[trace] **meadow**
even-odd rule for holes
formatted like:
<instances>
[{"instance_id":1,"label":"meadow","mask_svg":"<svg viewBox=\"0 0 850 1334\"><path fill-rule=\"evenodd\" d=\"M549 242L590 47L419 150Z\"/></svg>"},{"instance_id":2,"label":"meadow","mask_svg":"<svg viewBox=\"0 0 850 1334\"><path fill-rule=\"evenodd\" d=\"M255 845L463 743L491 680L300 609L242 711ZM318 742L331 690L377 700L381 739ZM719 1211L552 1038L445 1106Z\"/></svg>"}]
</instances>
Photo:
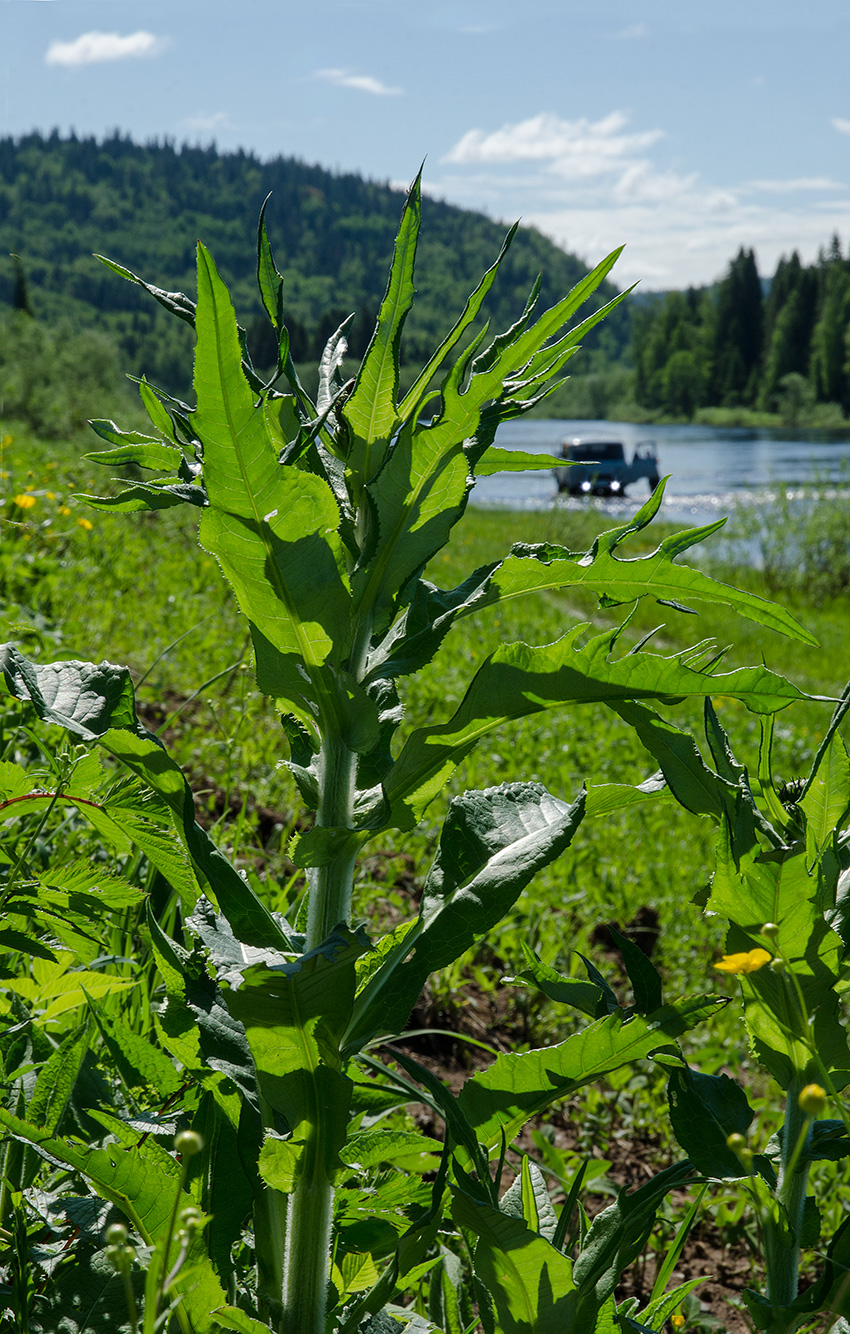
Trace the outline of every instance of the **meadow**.
<instances>
[{"instance_id":1,"label":"meadow","mask_svg":"<svg viewBox=\"0 0 850 1334\"><path fill-rule=\"evenodd\" d=\"M279 721L252 679L248 630L184 508L129 517L93 511L75 497L101 487L101 470L85 456L95 442L90 432L46 443L15 422L4 422L0 440L4 530L2 549L2 638L41 662L68 657L130 665L141 718L162 737L190 780L202 822L249 876L272 908L295 914L306 883L286 852L303 816L295 783L280 759L285 751ZM412 1017L409 1050L456 1087L488 1052L526 1049L564 1037L571 1021L539 991L509 982L525 967L524 945L564 975L581 973L580 952L627 986L610 925L648 950L673 995L698 986L733 999L699 1036L699 1067L706 1073L730 1072L746 1083L763 1138L778 1126L780 1113L750 1055L740 1018L737 981L712 970L723 951L724 923L691 903L713 873L714 830L670 799L585 821L574 844L523 893L499 930L430 980ZM618 1187L668 1165L676 1151L666 1115L665 1071L648 1065L621 1073L570 1102L527 1132L524 1145L558 1180L569 1180L588 1153L590 1198L600 1208ZM716 567L716 575L783 601L820 642L816 649L770 634L725 610L702 605L698 618L642 604L628 632L635 641L663 620L657 642L668 653L706 636L730 644L729 667L764 659L808 693L837 696L843 688L850 617L846 596L812 583L808 598L796 577L778 588L775 561L766 572ZM584 706L516 721L460 765L449 786L452 793L518 779L544 779L551 792L568 799L583 782L628 782L657 768L634 734L599 706ZM485 623L471 616L416 680L410 709L421 721L459 702L471 670L504 638L549 644L578 620L606 621L591 596L568 590L525 599ZM689 1327L744 1328L734 1291L750 1280L756 1243L745 1189L717 1185L678 1265L681 1275L710 1277L685 1303ZM461 538L437 559L428 576L446 588L517 542L552 542L583 551L605 525L600 514L553 509L543 513L470 509ZM386 836L364 856L355 887L355 913L372 931L391 928L418 899L439 830L427 822L414 832ZM779 715L775 741L778 770L789 779L806 772L828 717L828 704L800 702ZM40 834L44 865L85 854L117 859L68 816ZM681 1219L682 1205L667 1204L626 1292L650 1291L654 1275L652 1255L662 1256ZM759 740L755 717L733 699L717 706L740 754L756 766ZM46 762L32 733L22 740L17 717L3 722L6 759L29 747L33 760ZM804 519L809 532L841 529L845 499L818 503L830 512ZM150 889L156 875L129 849L117 867ZM640 536L635 550L650 551L668 530L658 522ZM850 1183L830 1195L830 1210L839 1218L850 1200ZM701 563L712 569L710 542Z\"/></svg>"},{"instance_id":2,"label":"meadow","mask_svg":"<svg viewBox=\"0 0 850 1334\"><path fill-rule=\"evenodd\" d=\"M850 1080L843 1007L850 936L850 759L839 730L850 703L844 673L846 495L834 490L813 517L780 501L743 538L769 555L763 570L709 570L712 530L678 533L657 522L660 489L630 521L607 532L600 514L479 512L466 503L477 476L551 464L493 444L498 425L537 405L604 311L568 323L613 267L616 251L543 314L534 300L504 334L472 330L513 235L413 382L400 377L400 334L411 305L421 203L418 180L407 198L376 328L355 378L344 379L345 328L331 336L320 363L315 403L296 372L283 313L283 283L260 215L256 277L278 355L271 380L258 373L211 253L197 246L197 301L152 288L157 301L195 329L194 408L141 381L130 429L95 419L96 457L74 436L47 443L8 421L1 432L3 693L0 711L2 1167L0 1186L0 1322L23 1334L95 1331L266 1334L593 1334L721 1325L778 1334L827 1329L850 1316L849 1120L840 1094ZM795 559L778 558L777 526ZM102 463L124 475L103 484Z\"/></svg>"}]
</instances>

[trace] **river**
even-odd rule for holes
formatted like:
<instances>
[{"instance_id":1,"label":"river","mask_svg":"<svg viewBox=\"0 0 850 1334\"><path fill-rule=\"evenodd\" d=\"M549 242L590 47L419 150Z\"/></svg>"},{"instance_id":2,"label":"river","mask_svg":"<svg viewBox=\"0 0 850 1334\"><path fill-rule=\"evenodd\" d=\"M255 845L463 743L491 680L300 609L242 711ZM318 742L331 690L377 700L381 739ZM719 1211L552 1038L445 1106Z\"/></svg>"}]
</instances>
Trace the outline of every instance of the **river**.
<instances>
[{"instance_id":1,"label":"river","mask_svg":"<svg viewBox=\"0 0 850 1334\"><path fill-rule=\"evenodd\" d=\"M662 477L670 473L660 517L675 522L703 523L730 513L737 505L769 503L780 485L793 493L807 483L850 483L850 429L845 433L794 432L778 429L725 429L694 425L650 426L599 421L519 420L503 424L497 432L497 446L555 455L563 439L576 436L623 441L629 460L637 444L655 443ZM596 507L615 516L627 516L636 510L650 494L645 480L631 485L627 498L573 498L559 494L549 471L500 474L478 480L472 495L472 504L539 509L556 505L571 508Z\"/></svg>"}]
</instances>

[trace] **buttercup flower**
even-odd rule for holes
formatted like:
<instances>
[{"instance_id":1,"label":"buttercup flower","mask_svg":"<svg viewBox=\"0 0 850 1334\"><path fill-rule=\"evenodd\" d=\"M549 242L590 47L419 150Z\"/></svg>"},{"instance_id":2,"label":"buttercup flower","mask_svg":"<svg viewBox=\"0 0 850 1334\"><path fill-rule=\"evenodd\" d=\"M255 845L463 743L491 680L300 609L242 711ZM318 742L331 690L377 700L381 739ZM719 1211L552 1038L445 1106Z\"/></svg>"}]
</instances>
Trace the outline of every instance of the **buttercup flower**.
<instances>
[{"instance_id":1,"label":"buttercup flower","mask_svg":"<svg viewBox=\"0 0 850 1334\"><path fill-rule=\"evenodd\" d=\"M713 966L717 970L732 974L747 974L757 971L769 963L772 957L768 951L762 948L756 948L749 951L725 956Z\"/></svg>"},{"instance_id":2,"label":"buttercup flower","mask_svg":"<svg viewBox=\"0 0 850 1334\"><path fill-rule=\"evenodd\" d=\"M93 523L89 519L85 518L80 518L76 521L80 527L87 531L91 531L93 528Z\"/></svg>"},{"instance_id":3,"label":"buttercup flower","mask_svg":"<svg viewBox=\"0 0 850 1334\"><path fill-rule=\"evenodd\" d=\"M35 506L36 502L36 498L32 495L28 493L20 493L14 497L14 503L18 508L26 510Z\"/></svg>"}]
</instances>

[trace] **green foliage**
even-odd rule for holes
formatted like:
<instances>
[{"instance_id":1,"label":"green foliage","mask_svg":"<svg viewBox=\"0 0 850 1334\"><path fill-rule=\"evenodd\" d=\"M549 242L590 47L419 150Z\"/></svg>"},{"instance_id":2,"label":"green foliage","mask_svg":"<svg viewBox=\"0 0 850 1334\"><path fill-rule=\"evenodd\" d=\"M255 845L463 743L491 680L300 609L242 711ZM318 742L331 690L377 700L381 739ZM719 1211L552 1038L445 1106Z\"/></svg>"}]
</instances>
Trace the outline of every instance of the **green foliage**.
<instances>
[{"instance_id":1,"label":"green foliage","mask_svg":"<svg viewBox=\"0 0 850 1334\"><path fill-rule=\"evenodd\" d=\"M119 349L124 368L182 394L188 389L189 329L91 259L110 237L110 253L138 273L158 273L164 289L186 291L194 280L194 255L185 238L203 236L216 255L247 318L248 339L256 364L268 370L278 356L278 341L264 305L257 302L252 258L245 242L265 196L274 195L268 212L273 241L285 255L286 318L291 352L299 362L318 363L329 335L356 311L346 334L353 357L363 357L381 301L382 258L391 248L403 191L280 156L264 162L247 153L220 153L216 148L160 143L138 144L117 133L103 139L33 135L0 139L0 255L16 252L20 260L0 263L0 304L20 305L19 279L22 274L35 320L53 327L64 318L77 329L96 327ZM428 199L421 261L428 277L406 338L405 361L424 361L442 336L445 310L461 309L470 288L498 250L500 227L482 215ZM489 307L497 324L508 325L538 273L543 272L543 301L550 303L580 280L584 267L534 230L523 228L504 263ZM619 313L606 336L616 361L628 336L626 312ZM59 394L65 375L48 374L49 394ZM91 409L107 395L90 392L79 399Z\"/></svg>"},{"instance_id":2,"label":"green foliage","mask_svg":"<svg viewBox=\"0 0 850 1334\"><path fill-rule=\"evenodd\" d=\"M643 408L676 418L692 418L699 409L715 408L759 410L779 414L782 424L792 429L802 424L840 425L850 408L850 265L835 237L830 248L821 252L816 263L806 268L796 253L781 259L764 297L752 251L740 250L723 279L712 287L649 298L635 311L631 349L635 365L635 399Z\"/></svg>"},{"instance_id":3,"label":"green foliage","mask_svg":"<svg viewBox=\"0 0 850 1334\"><path fill-rule=\"evenodd\" d=\"M647 555L633 548L661 500L579 552L561 544L520 545L443 589L427 577L463 517L476 475L506 462L493 445L498 425L540 403L605 307L570 328L569 321L609 274L616 253L540 314L538 284L516 322L491 338L474 323L513 237L409 389L400 382L399 339L411 309L421 206L417 181L406 204L375 329L353 383L340 384L344 331L330 335L314 405L294 368L278 273L262 218L258 238L258 285L278 340L271 381L260 376L210 252L198 246L198 301L141 284L195 333L194 407L140 385L152 432L127 432L98 420L106 465L144 467L159 475L92 504L155 512L187 505L251 628L258 688L282 717L290 770L309 813L289 851L307 874L307 894L289 918L271 910L259 876L241 873L201 823L183 770L140 718L129 671L107 663L47 662L7 645L2 663L7 705L40 736L61 736L59 758L81 744L43 791L26 764L6 764L10 803L18 800L23 833L4 865L32 903L37 842L63 803L80 812L133 876L149 866L144 909L132 897L109 956L92 958L55 945L48 900L31 910L45 955L27 964L11 937L15 965L2 980L7 1145L0 1225L6 1232L40 1154L60 1176L49 1185L63 1201L73 1179L116 1208L133 1228L133 1245L115 1252L134 1325L135 1275L145 1271L144 1334L161 1321L201 1334L216 1327L305 1331L395 1328L396 1303L434 1285L432 1307L451 1331L480 1318L486 1328L606 1330L627 1314L614 1300L621 1272L642 1252L665 1194L691 1178L691 1162L672 1166L572 1232L581 1177L558 1215L539 1175L525 1167L507 1204L498 1197L507 1147L530 1119L597 1080L651 1057L683 1066L678 1039L723 1006L702 994L664 1003L660 975L625 937L618 938L634 999L627 1007L593 965L581 994L533 962L529 975L591 1020L550 1047L504 1054L469 1078L458 1096L396 1046L429 973L457 963L575 841L585 819L665 799L661 780L581 788L571 803L526 780L464 793L449 803L417 916L373 936L357 923L352 905L358 855L377 839L413 833L455 771L493 731L524 717L585 705L603 705L654 749L674 795L686 787L698 809L722 817L744 781L730 758L717 776L658 710L723 695L764 719L805 694L765 666L720 671L720 654L706 642L662 655L631 639L635 605L645 598L680 611L692 597L809 644L812 636L785 612L677 562L708 530L669 538ZM565 590L626 614L590 639L581 618L545 647L506 643L465 675L460 697L416 719L416 684L466 618ZM445 1141L412 1133L403 1108L424 1101L445 1124ZM473 1252L475 1311L438 1239ZM814 995L834 978L834 930L801 984ZM809 862L820 857L834 803L817 788ZM728 880L751 858L750 826L739 820L730 836ZM794 1032L790 1047L766 1029L762 1043L793 1064L806 1036ZM68 899L65 929L85 939L89 916ZM655 1294L645 1319L661 1321L672 1294ZM120 912L120 889L111 878L104 891Z\"/></svg>"}]
</instances>

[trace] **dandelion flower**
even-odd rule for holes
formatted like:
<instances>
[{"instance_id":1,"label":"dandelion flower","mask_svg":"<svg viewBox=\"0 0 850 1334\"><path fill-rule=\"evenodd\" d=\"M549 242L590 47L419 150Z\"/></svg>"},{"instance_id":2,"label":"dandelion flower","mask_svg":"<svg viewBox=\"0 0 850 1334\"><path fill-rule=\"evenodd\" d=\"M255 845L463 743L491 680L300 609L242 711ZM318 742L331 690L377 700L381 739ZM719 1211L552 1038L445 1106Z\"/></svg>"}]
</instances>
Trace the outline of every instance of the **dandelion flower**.
<instances>
[{"instance_id":1,"label":"dandelion flower","mask_svg":"<svg viewBox=\"0 0 850 1334\"><path fill-rule=\"evenodd\" d=\"M80 527L87 531L91 531L93 528L93 523L89 519L85 518L80 518L76 521Z\"/></svg>"},{"instance_id":2,"label":"dandelion flower","mask_svg":"<svg viewBox=\"0 0 850 1334\"><path fill-rule=\"evenodd\" d=\"M36 497L28 493L20 493L14 497L14 503L18 508L26 510L34 507L36 503Z\"/></svg>"},{"instance_id":3,"label":"dandelion flower","mask_svg":"<svg viewBox=\"0 0 850 1334\"><path fill-rule=\"evenodd\" d=\"M714 966L716 970L732 974L747 974L757 971L769 963L772 957L768 951L762 948L756 948L749 951L725 956Z\"/></svg>"},{"instance_id":4,"label":"dandelion flower","mask_svg":"<svg viewBox=\"0 0 850 1334\"><path fill-rule=\"evenodd\" d=\"M678 1309L671 1317L671 1323L676 1330L683 1328L686 1323L686 1316Z\"/></svg>"}]
</instances>

